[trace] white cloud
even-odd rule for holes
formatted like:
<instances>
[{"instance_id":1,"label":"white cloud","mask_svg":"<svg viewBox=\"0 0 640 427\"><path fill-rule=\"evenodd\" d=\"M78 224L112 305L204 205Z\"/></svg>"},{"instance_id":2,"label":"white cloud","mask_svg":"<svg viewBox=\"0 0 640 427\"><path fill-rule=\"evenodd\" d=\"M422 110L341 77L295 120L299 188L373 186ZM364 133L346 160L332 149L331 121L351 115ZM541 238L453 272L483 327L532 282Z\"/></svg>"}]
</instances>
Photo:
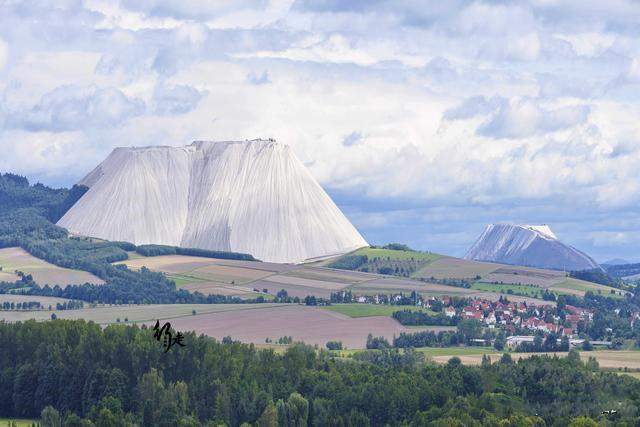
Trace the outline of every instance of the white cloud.
<instances>
[{"instance_id":1,"label":"white cloud","mask_svg":"<svg viewBox=\"0 0 640 427\"><path fill-rule=\"evenodd\" d=\"M42 96L39 102L28 109L8 112L5 119L5 125L10 128L17 128L35 132L46 130L53 132L58 132L81 129L87 127L108 127L115 126L132 117L143 113L145 106L141 100L128 98L123 92L115 88L98 88L94 86L85 87L75 86L61 86Z\"/></svg>"},{"instance_id":2,"label":"white cloud","mask_svg":"<svg viewBox=\"0 0 640 427\"><path fill-rule=\"evenodd\" d=\"M510 138L521 138L563 130L586 122L590 109L585 105L575 105L552 109L543 108L531 99L512 99L507 103L503 103L492 117L478 128L478 134L485 136L503 139Z\"/></svg>"},{"instance_id":3,"label":"white cloud","mask_svg":"<svg viewBox=\"0 0 640 427\"><path fill-rule=\"evenodd\" d=\"M154 110L156 114L163 115L171 115L187 113L195 109L205 93L198 90L192 87L184 85L178 85L170 87L162 86L156 88L154 95Z\"/></svg>"},{"instance_id":4,"label":"white cloud","mask_svg":"<svg viewBox=\"0 0 640 427\"><path fill-rule=\"evenodd\" d=\"M0 71L2 71L6 64L8 60L9 52L9 47L5 41L0 38Z\"/></svg>"},{"instance_id":5,"label":"white cloud","mask_svg":"<svg viewBox=\"0 0 640 427\"><path fill-rule=\"evenodd\" d=\"M15 169L57 182L70 183L91 168L116 145L184 144L196 139L273 137L290 144L324 186L336 194L353 217L374 239L405 240L416 246L460 254L487 222L505 220L558 222L567 239L586 245L584 249L614 256L615 249L585 237L590 226L606 233L630 233L619 224L603 224L603 217L637 217L640 198L636 166L640 160L640 100L635 96L640 85L640 47L637 43L640 8L633 0L591 1L448 1L282 1L250 0L237 2L72 0L63 2L20 2L3 5L0 37L0 150L12 153L0 160L0 169ZM618 242L620 250L637 249L629 239Z\"/></svg>"}]
</instances>

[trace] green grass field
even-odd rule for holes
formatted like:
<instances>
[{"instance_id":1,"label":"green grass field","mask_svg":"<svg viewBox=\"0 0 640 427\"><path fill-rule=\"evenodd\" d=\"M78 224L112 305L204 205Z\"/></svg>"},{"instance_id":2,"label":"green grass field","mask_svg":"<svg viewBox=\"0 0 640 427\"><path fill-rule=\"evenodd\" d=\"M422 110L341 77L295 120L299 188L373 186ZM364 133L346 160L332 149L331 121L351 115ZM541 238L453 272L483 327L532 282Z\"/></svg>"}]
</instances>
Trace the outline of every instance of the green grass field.
<instances>
[{"instance_id":1,"label":"green grass field","mask_svg":"<svg viewBox=\"0 0 640 427\"><path fill-rule=\"evenodd\" d=\"M407 251L376 248L361 248L350 255L367 255L368 259L379 258L384 259L388 258L392 260L411 260L411 259L429 262L433 261L442 257L442 255L429 252Z\"/></svg>"},{"instance_id":2,"label":"green grass field","mask_svg":"<svg viewBox=\"0 0 640 427\"><path fill-rule=\"evenodd\" d=\"M15 422L15 425L19 427L29 427L33 425L34 424L38 423L38 420L28 419L14 419L0 418L0 427L5 427L10 425L9 422L11 421Z\"/></svg>"},{"instance_id":3,"label":"green grass field","mask_svg":"<svg viewBox=\"0 0 640 427\"><path fill-rule=\"evenodd\" d=\"M473 347L447 347L443 348L435 347L427 347L417 348L416 350L428 357L443 356L452 356L450 357L459 356L477 355L490 354L500 354L492 347L471 346Z\"/></svg>"},{"instance_id":4,"label":"green grass field","mask_svg":"<svg viewBox=\"0 0 640 427\"><path fill-rule=\"evenodd\" d=\"M410 306L385 305L363 304L334 304L334 305L322 307L325 309L343 314L353 318L379 316L391 316L396 311L408 310L417 311L424 311L430 314L436 314L429 310L424 310L418 307Z\"/></svg>"},{"instance_id":5,"label":"green grass field","mask_svg":"<svg viewBox=\"0 0 640 427\"><path fill-rule=\"evenodd\" d=\"M588 291L591 291L595 294L613 298L623 298L622 291L611 287L581 280L573 278L567 278L567 279L550 287L550 290L556 291L560 291L564 290L568 291L572 290L582 294ZM612 289L615 293L611 293Z\"/></svg>"},{"instance_id":6,"label":"green grass field","mask_svg":"<svg viewBox=\"0 0 640 427\"><path fill-rule=\"evenodd\" d=\"M535 286L529 285L507 284L494 284L481 282L477 282L472 284L471 289L489 292L504 293L508 293L509 290L511 290L513 294L520 295L524 295L533 297L543 293L545 290Z\"/></svg>"},{"instance_id":7,"label":"green grass field","mask_svg":"<svg viewBox=\"0 0 640 427\"><path fill-rule=\"evenodd\" d=\"M188 284L205 281L206 280L202 279L191 276L179 274L167 274L167 278L174 281L175 282L177 287Z\"/></svg>"},{"instance_id":8,"label":"green grass field","mask_svg":"<svg viewBox=\"0 0 640 427\"><path fill-rule=\"evenodd\" d=\"M615 371L617 374L622 375L627 375L635 378L640 380L640 372L623 372Z\"/></svg>"},{"instance_id":9,"label":"green grass field","mask_svg":"<svg viewBox=\"0 0 640 427\"><path fill-rule=\"evenodd\" d=\"M437 347L426 347L416 348L415 350L425 355L425 357L443 357L466 356L474 356L486 354L490 355L503 354L491 347L472 346L474 347L461 346L463 347L447 347L443 348ZM334 352L341 357L348 357L360 352L371 351L378 351L376 350L352 349L345 350L341 350Z\"/></svg>"}]
</instances>

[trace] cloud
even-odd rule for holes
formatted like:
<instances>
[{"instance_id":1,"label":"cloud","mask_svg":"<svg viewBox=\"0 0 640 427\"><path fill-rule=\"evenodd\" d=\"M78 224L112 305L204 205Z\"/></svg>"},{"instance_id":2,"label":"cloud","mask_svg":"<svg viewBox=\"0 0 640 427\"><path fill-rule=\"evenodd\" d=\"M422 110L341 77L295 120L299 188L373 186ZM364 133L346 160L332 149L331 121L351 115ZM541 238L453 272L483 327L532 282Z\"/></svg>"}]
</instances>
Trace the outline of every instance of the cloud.
<instances>
[{"instance_id":1,"label":"cloud","mask_svg":"<svg viewBox=\"0 0 640 427\"><path fill-rule=\"evenodd\" d=\"M260 74L259 75L252 71L247 76L247 81L252 84L255 85L262 85L271 83L268 72L269 71L265 70Z\"/></svg>"},{"instance_id":2,"label":"cloud","mask_svg":"<svg viewBox=\"0 0 640 427\"><path fill-rule=\"evenodd\" d=\"M6 64L8 60L9 52L9 47L5 41L0 38L0 71L2 71Z\"/></svg>"},{"instance_id":3,"label":"cloud","mask_svg":"<svg viewBox=\"0 0 640 427\"><path fill-rule=\"evenodd\" d=\"M384 3L384 0L352 0L348 1L334 0L296 0L292 6L293 10L316 12L363 12L369 10L377 5Z\"/></svg>"},{"instance_id":4,"label":"cloud","mask_svg":"<svg viewBox=\"0 0 640 427\"><path fill-rule=\"evenodd\" d=\"M95 86L84 87L76 86L61 86L46 94L34 105L30 108L11 112L7 114L6 123L9 127L22 129L35 132L44 131L59 132L82 129L88 127L105 127L116 126L132 117L142 114L145 108L144 102L138 99L128 97L123 92L116 88L99 88Z\"/></svg>"},{"instance_id":5,"label":"cloud","mask_svg":"<svg viewBox=\"0 0 640 427\"><path fill-rule=\"evenodd\" d=\"M200 101L206 94L192 87L185 85L178 85L170 87L162 86L155 89L153 101L154 103L154 112L159 115L174 115L187 113L195 109Z\"/></svg>"},{"instance_id":6,"label":"cloud","mask_svg":"<svg viewBox=\"0 0 640 427\"><path fill-rule=\"evenodd\" d=\"M204 2L196 0L150 0L142 2L131 0L122 0L121 3L125 8L132 11L141 12L150 16L167 17L171 17L179 19L208 19L240 9L264 9L268 4L268 0L218 0L210 2Z\"/></svg>"},{"instance_id":7,"label":"cloud","mask_svg":"<svg viewBox=\"0 0 640 427\"><path fill-rule=\"evenodd\" d=\"M354 131L343 138L342 143L345 147L349 147L355 145L359 143L363 140L363 136L361 132Z\"/></svg>"},{"instance_id":8,"label":"cloud","mask_svg":"<svg viewBox=\"0 0 640 427\"><path fill-rule=\"evenodd\" d=\"M629 226L611 219L640 217L640 190L637 177L640 101L635 95L640 87L639 7L633 0L598 1L584 0L550 1L436 0L312 1L304 0L176 1L39 0L7 3L0 6L0 150L0 168L19 170L52 183L69 184L88 171L116 145L183 145L195 139L241 139L268 136L287 142L371 241L403 240L416 247L461 255L488 221L549 222L564 239L597 256L621 256L640 247L632 238L607 246L587 237L589 231L629 235Z\"/></svg>"},{"instance_id":9,"label":"cloud","mask_svg":"<svg viewBox=\"0 0 640 427\"><path fill-rule=\"evenodd\" d=\"M492 113L503 106L507 100L501 97L493 97L488 99L483 96L475 96L467 99L457 106L453 108L446 110L443 115L443 118L447 120L460 120L473 118L480 115L484 115Z\"/></svg>"},{"instance_id":10,"label":"cloud","mask_svg":"<svg viewBox=\"0 0 640 427\"><path fill-rule=\"evenodd\" d=\"M506 103L501 104L496 113L476 130L479 135L501 139L510 138L523 138L563 130L586 122L590 110L587 105L568 106L555 109L546 109L539 106L533 99L516 99Z\"/></svg>"}]
</instances>

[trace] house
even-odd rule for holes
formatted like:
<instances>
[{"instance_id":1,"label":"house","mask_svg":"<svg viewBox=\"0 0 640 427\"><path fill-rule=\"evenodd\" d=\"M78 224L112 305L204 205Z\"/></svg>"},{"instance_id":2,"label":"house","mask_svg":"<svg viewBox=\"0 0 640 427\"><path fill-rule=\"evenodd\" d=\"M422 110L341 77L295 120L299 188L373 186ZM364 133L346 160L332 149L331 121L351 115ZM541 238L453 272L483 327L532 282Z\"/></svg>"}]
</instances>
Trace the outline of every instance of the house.
<instances>
[{"instance_id":1,"label":"house","mask_svg":"<svg viewBox=\"0 0 640 427\"><path fill-rule=\"evenodd\" d=\"M456 311L454 307L450 306L445 309L445 315L450 318L455 316L456 315Z\"/></svg>"},{"instance_id":2,"label":"house","mask_svg":"<svg viewBox=\"0 0 640 427\"><path fill-rule=\"evenodd\" d=\"M495 325L496 323L496 318L493 312L492 312L485 318L484 319L484 323L488 325Z\"/></svg>"},{"instance_id":3,"label":"house","mask_svg":"<svg viewBox=\"0 0 640 427\"><path fill-rule=\"evenodd\" d=\"M533 343L535 338L534 336L511 336L506 339L506 346L510 348L514 348L523 343Z\"/></svg>"}]
</instances>

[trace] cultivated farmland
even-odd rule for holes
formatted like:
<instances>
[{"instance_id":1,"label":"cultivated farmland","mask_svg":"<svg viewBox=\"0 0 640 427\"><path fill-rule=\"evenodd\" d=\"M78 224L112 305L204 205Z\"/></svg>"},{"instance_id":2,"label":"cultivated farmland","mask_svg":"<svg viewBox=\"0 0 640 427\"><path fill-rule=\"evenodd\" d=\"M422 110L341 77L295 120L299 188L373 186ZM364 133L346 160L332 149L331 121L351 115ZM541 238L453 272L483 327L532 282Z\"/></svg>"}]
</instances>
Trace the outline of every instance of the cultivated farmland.
<instances>
[{"instance_id":1,"label":"cultivated farmland","mask_svg":"<svg viewBox=\"0 0 640 427\"><path fill-rule=\"evenodd\" d=\"M450 257L441 257L414 273L412 277L430 279L428 278L443 279L447 278L464 279L472 279L477 276L484 276L501 267L501 265L497 264L472 261Z\"/></svg>"},{"instance_id":2,"label":"cultivated farmland","mask_svg":"<svg viewBox=\"0 0 640 427\"><path fill-rule=\"evenodd\" d=\"M34 302L39 302L41 306L46 308L50 305L54 307L59 303L61 304L70 301L69 299L53 297L41 296L28 295L14 294L0 294L0 306L5 302L13 303ZM87 305L89 304L85 303Z\"/></svg>"},{"instance_id":3,"label":"cultivated farmland","mask_svg":"<svg viewBox=\"0 0 640 427\"><path fill-rule=\"evenodd\" d=\"M17 311L0 311L0 319L8 321L22 321L30 319L41 320L51 320L51 314L55 314L60 319L82 319L102 324L118 323L118 318L123 324L126 318L129 323L136 323L154 321L158 319L163 320L185 317L191 317L202 319L203 314L231 311L245 312L256 309L263 309L278 306L271 304L266 303L262 304L163 304L141 305L124 305L102 306L72 310ZM195 309L196 314L192 315Z\"/></svg>"},{"instance_id":4,"label":"cultivated farmland","mask_svg":"<svg viewBox=\"0 0 640 427\"><path fill-rule=\"evenodd\" d=\"M274 341L283 336L291 336L293 340L323 346L329 341L340 341L348 348L364 348L369 332L375 336L383 336L389 340L403 332L415 332L416 328L407 329L391 318L382 316L357 318L351 318L339 313L318 308L290 304L251 310L239 310L206 314L198 316L183 317L172 320L172 326L179 330L192 330L220 339L228 335L243 342L261 344L268 338Z\"/></svg>"},{"instance_id":5,"label":"cultivated farmland","mask_svg":"<svg viewBox=\"0 0 640 427\"><path fill-rule=\"evenodd\" d=\"M87 272L63 268L54 265L32 256L21 248L5 248L0 250L0 266L2 266L3 274L11 273L11 277L0 278L0 280L7 280L14 281L18 278L12 273L17 270L32 275L33 279L40 285L48 284L51 286L58 285L63 288L71 284L81 284L85 283L102 284L103 281L97 277Z\"/></svg>"},{"instance_id":6,"label":"cultivated farmland","mask_svg":"<svg viewBox=\"0 0 640 427\"><path fill-rule=\"evenodd\" d=\"M122 262L135 270L144 266L152 270L165 272L169 278L175 281L177 286L192 292L198 291L204 294L232 295L247 298L256 297L256 290L266 296L265 291L272 296L284 289L290 296L303 298L309 295L327 298L334 292L349 290L359 295L370 295L380 293L410 293L414 291L422 295L433 296L451 295L456 296L475 296L493 299L499 298L499 293L431 283L427 281L356 271L334 269L320 266L316 263L311 265L302 265L267 263L252 261L225 260L190 256L171 255L152 257L140 257ZM454 258L442 257L432 262L438 263L446 259L458 260ZM384 250L388 252L408 252ZM469 262L476 265L481 263Z\"/></svg>"}]
</instances>

